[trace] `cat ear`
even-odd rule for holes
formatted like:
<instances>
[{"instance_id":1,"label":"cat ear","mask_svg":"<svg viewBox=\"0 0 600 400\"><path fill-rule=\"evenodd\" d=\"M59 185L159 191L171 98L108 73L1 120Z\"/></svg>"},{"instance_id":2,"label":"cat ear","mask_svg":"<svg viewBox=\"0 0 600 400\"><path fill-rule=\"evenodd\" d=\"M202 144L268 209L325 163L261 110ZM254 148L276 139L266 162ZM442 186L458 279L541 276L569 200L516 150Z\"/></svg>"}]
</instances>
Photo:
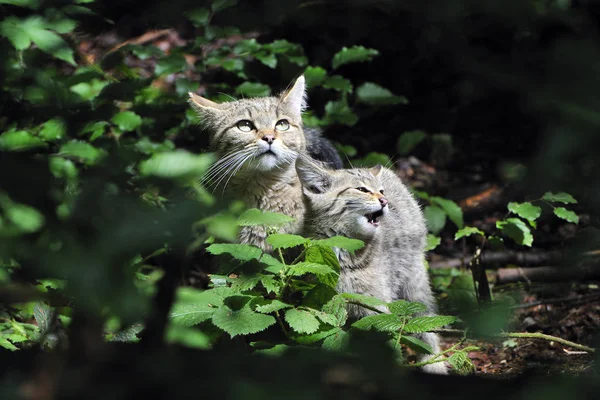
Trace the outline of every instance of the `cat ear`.
<instances>
[{"instance_id":1,"label":"cat ear","mask_svg":"<svg viewBox=\"0 0 600 400\"><path fill-rule=\"evenodd\" d=\"M289 109L296 114L301 114L305 110L307 106L306 101L306 94L305 79L302 74L295 82L292 88L286 91L281 94L281 99L284 104L286 104Z\"/></svg>"},{"instance_id":2,"label":"cat ear","mask_svg":"<svg viewBox=\"0 0 600 400\"><path fill-rule=\"evenodd\" d=\"M379 177L379 176L383 170L383 166L380 164L378 164L376 165L370 169L369 170L374 177Z\"/></svg>"},{"instance_id":3,"label":"cat ear","mask_svg":"<svg viewBox=\"0 0 600 400\"><path fill-rule=\"evenodd\" d=\"M188 92L189 97L188 101L193 108L197 111L201 113L212 113L219 112L224 110L224 104L219 104L191 92Z\"/></svg>"},{"instance_id":4,"label":"cat ear","mask_svg":"<svg viewBox=\"0 0 600 400\"><path fill-rule=\"evenodd\" d=\"M304 193L308 195L313 194L322 194L329 190L332 184L332 176L330 172L316 163L311 161L305 160L300 156L296 161L296 170L302 186Z\"/></svg>"}]
</instances>

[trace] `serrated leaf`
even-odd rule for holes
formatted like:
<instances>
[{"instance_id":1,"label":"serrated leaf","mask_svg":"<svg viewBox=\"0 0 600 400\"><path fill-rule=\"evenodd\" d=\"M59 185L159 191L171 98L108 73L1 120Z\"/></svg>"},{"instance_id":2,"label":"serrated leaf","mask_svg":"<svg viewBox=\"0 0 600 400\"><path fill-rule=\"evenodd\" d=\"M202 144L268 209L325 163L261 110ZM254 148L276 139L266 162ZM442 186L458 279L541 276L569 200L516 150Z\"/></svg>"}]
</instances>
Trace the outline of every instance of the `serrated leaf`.
<instances>
[{"instance_id":1,"label":"serrated leaf","mask_svg":"<svg viewBox=\"0 0 600 400\"><path fill-rule=\"evenodd\" d=\"M432 234L428 234L426 238L426 245L424 251L430 251L436 248L441 242L441 238L436 236Z\"/></svg>"},{"instance_id":2,"label":"serrated leaf","mask_svg":"<svg viewBox=\"0 0 600 400\"><path fill-rule=\"evenodd\" d=\"M385 105L408 104L408 100L404 97L395 95L389 90L371 82L367 82L356 88L356 95L359 102L371 105Z\"/></svg>"},{"instance_id":3,"label":"serrated leaf","mask_svg":"<svg viewBox=\"0 0 600 400\"><path fill-rule=\"evenodd\" d=\"M454 240L457 240L461 238L466 237L473 235L480 235L485 237L485 233L477 228L475 227L464 227L456 232L455 235Z\"/></svg>"},{"instance_id":4,"label":"serrated leaf","mask_svg":"<svg viewBox=\"0 0 600 400\"><path fill-rule=\"evenodd\" d=\"M346 304L345 300L339 295L336 295L324 305L323 304L322 311L335 316L337 320L337 325L342 326L346 323L348 314L347 316Z\"/></svg>"},{"instance_id":5,"label":"serrated leaf","mask_svg":"<svg viewBox=\"0 0 600 400\"><path fill-rule=\"evenodd\" d=\"M452 316L419 316L421 317L416 317L408 321L404 327L403 331L409 333L418 333L427 332L444 326L452 323L457 319Z\"/></svg>"},{"instance_id":6,"label":"serrated leaf","mask_svg":"<svg viewBox=\"0 0 600 400\"><path fill-rule=\"evenodd\" d=\"M207 247L206 251L212 254L216 255L225 254L223 253L229 254L236 259L242 261L259 260L263 254L261 249L252 245L244 244L222 243L224 244L212 244Z\"/></svg>"},{"instance_id":7,"label":"serrated leaf","mask_svg":"<svg viewBox=\"0 0 600 400\"><path fill-rule=\"evenodd\" d=\"M441 207L446 213L451 221L460 229L462 229L464 225L463 218L463 214L462 210L454 201L435 196L434 197L430 197L430 201L435 204Z\"/></svg>"},{"instance_id":8,"label":"serrated leaf","mask_svg":"<svg viewBox=\"0 0 600 400\"><path fill-rule=\"evenodd\" d=\"M37 137L26 131L22 130L14 131L5 132L0 135L0 150L17 151L29 150L36 148L45 147L48 145Z\"/></svg>"},{"instance_id":9,"label":"serrated leaf","mask_svg":"<svg viewBox=\"0 0 600 400\"><path fill-rule=\"evenodd\" d=\"M49 329L52 322L53 314L54 310L42 302L37 302L34 306L33 311L33 315L35 319L39 329L40 334L45 334Z\"/></svg>"},{"instance_id":10,"label":"serrated leaf","mask_svg":"<svg viewBox=\"0 0 600 400\"><path fill-rule=\"evenodd\" d=\"M155 74L158 76L168 74L173 74L185 70L187 66L187 62L184 56L178 53L174 53L164 57L158 60L155 67Z\"/></svg>"},{"instance_id":11,"label":"serrated leaf","mask_svg":"<svg viewBox=\"0 0 600 400\"><path fill-rule=\"evenodd\" d=\"M349 340L349 333L339 328L336 330L323 341L322 348L329 351L342 351L346 346Z\"/></svg>"},{"instance_id":12,"label":"serrated leaf","mask_svg":"<svg viewBox=\"0 0 600 400\"><path fill-rule=\"evenodd\" d=\"M9 39L9 40L15 48L20 51L27 49L31 45L31 41L26 31L24 30L20 19L13 17L9 17L0 22L0 35L4 36Z\"/></svg>"},{"instance_id":13,"label":"serrated leaf","mask_svg":"<svg viewBox=\"0 0 600 400\"><path fill-rule=\"evenodd\" d=\"M570 194L563 192L555 193L551 192L547 192L542 196L542 200L548 201L551 202L558 202L566 204L573 204L577 203L577 200L573 198Z\"/></svg>"},{"instance_id":14,"label":"serrated leaf","mask_svg":"<svg viewBox=\"0 0 600 400\"><path fill-rule=\"evenodd\" d=\"M370 307L380 309L380 308L387 309L387 303L377 298L372 296L354 293L343 293L339 295L347 302L345 303L350 303L358 305L365 305Z\"/></svg>"},{"instance_id":15,"label":"serrated leaf","mask_svg":"<svg viewBox=\"0 0 600 400\"><path fill-rule=\"evenodd\" d=\"M294 276L301 276L308 273L319 275L338 274L331 267L326 265L309 262L301 262L290 266L289 271L289 275Z\"/></svg>"},{"instance_id":16,"label":"serrated leaf","mask_svg":"<svg viewBox=\"0 0 600 400\"><path fill-rule=\"evenodd\" d=\"M273 316L257 313L252 311L248 304L237 310L233 310L227 306L222 306L213 314L212 319L213 324L227 333L232 337L239 335L244 335L256 333L264 330L277 322Z\"/></svg>"},{"instance_id":17,"label":"serrated leaf","mask_svg":"<svg viewBox=\"0 0 600 400\"><path fill-rule=\"evenodd\" d=\"M404 323L404 319L393 314L380 314L376 315L370 315L363 318L353 323L351 327L363 330L370 330L374 329L381 332L397 332L403 327Z\"/></svg>"},{"instance_id":18,"label":"serrated leaf","mask_svg":"<svg viewBox=\"0 0 600 400\"><path fill-rule=\"evenodd\" d=\"M208 169L215 159L214 155L209 153L199 154L195 154L182 150L171 151L153 154L151 158L141 162L139 167L141 175L150 175L172 179L192 179L203 175Z\"/></svg>"},{"instance_id":19,"label":"serrated leaf","mask_svg":"<svg viewBox=\"0 0 600 400\"><path fill-rule=\"evenodd\" d=\"M442 230L445 225L447 215L442 208L435 206L427 206L423 209L423 213L425 217L428 229L428 230L434 234L438 234Z\"/></svg>"},{"instance_id":20,"label":"serrated leaf","mask_svg":"<svg viewBox=\"0 0 600 400\"><path fill-rule=\"evenodd\" d=\"M332 65L333 69L336 69L343 65L351 63L362 62L370 61L371 59L379 54L379 51L361 46L354 46L350 48L344 47L338 52L334 56L332 61Z\"/></svg>"},{"instance_id":21,"label":"serrated leaf","mask_svg":"<svg viewBox=\"0 0 600 400\"><path fill-rule=\"evenodd\" d=\"M308 89L322 85L327 75L327 71L322 67L318 67L308 66L304 72L304 76L306 81L306 85Z\"/></svg>"},{"instance_id":22,"label":"serrated leaf","mask_svg":"<svg viewBox=\"0 0 600 400\"><path fill-rule=\"evenodd\" d=\"M75 61L73 57L74 53L67 43L57 34L47 29L44 29L40 26L36 16L29 18L23 22L23 28L27 33L32 42L36 44L40 49L59 59L66 61L72 65L76 65Z\"/></svg>"},{"instance_id":23,"label":"serrated leaf","mask_svg":"<svg viewBox=\"0 0 600 400\"><path fill-rule=\"evenodd\" d=\"M336 326L338 321L336 316L331 314L325 313L325 312L309 308L305 310L307 310L308 311L324 323L329 325Z\"/></svg>"},{"instance_id":24,"label":"serrated leaf","mask_svg":"<svg viewBox=\"0 0 600 400\"><path fill-rule=\"evenodd\" d=\"M254 208L247 210L240 215L237 220L237 226L258 226L262 225L272 227L280 227L295 220L293 218L283 214L268 211L264 211Z\"/></svg>"},{"instance_id":25,"label":"serrated leaf","mask_svg":"<svg viewBox=\"0 0 600 400\"><path fill-rule=\"evenodd\" d=\"M344 93L352 93L353 89L353 85L349 80L345 78L340 75L334 75L325 79L325 80L322 84L323 87L327 89L332 89Z\"/></svg>"},{"instance_id":26,"label":"serrated leaf","mask_svg":"<svg viewBox=\"0 0 600 400\"><path fill-rule=\"evenodd\" d=\"M306 251L305 257L305 261L329 266L333 268L335 272L340 273L340 266L337 257L333 251L328 247L317 245L311 245Z\"/></svg>"},{"instance_id":27,"label":"serrated leaf","mask_svg":"<svg viewBox=\"0 0 600 400\"><path fill-rule=\"evenodd\" d=\"M271 91L270 87L267 85L259 83L251 82L247 81L236 87L235 92L239 95L249 97L262 97L270 95Z\"/></svg>"},{"instance_id":28,"label":"serrated leaf","mask_svg":"<svg viewBox=\"0 0 600 400\"><path fill-rule=\"evenodd\" d=\"M280 234L276 233L268 236L266 242L271 245L275 249L283 249L290 248L302 245L309 243L310 240L298 235L288 234Z\"/></svg>"},{"instance_id":29,"label":"serrated leaf","mask_svg":"<svg viewBox=\"0 0 600 400\"><path fill-rule=\"evenodd\" d=\"M579 218L576 213L570 210L568 210L563 207L558 207L554 209L554 214L560 218L572 223L578 224L579 220Z\"/></svg>"},{"instance_id":30,"label":"serrated leaf","mask_svg":"<svg viewBox=\"0 0 600 400\"><path fill-rule=\"evenodd\" d=\"M279 293L280 289L281 289L281 285L273 276L267 275L266 276L262 276L260 281L263 286L267 292L268 293L275 293L275 294Z\"/></svg>"},{"instance_id":31,"label":"serrated leaf","mask_svg":"<svg viewBox=\"0 0 600 400\"><path fill-rule=\"evenodd\" d=\"M475 367L472 362L464 351L457 351L445 360L452 366L452 368L461 374L468 374L475 370Z\"/></svg>"},{"instance_id":32,"label":"serrated leaf","mask_svg":"<svg viewBox=\"0 0 600 400\"><path fill-rule=\"evenodd\" d=\"M90 165L94 165L103 158L106 154L106 152L95 147L88 143L83 141L74 140L64 144L60 148L58 154L59 155L67 157L72 157L86 164Z\"/></svg>"},{"instance_id":33,"label":"serrated leaf","mask_svg":"<svg viewBox=\"0 0 600 400\"><path fill-rule=\"evenodd\" d=\"M397 143L397 150L400 155L407 155L420 143L428 136L424 131L418 130L403 132L399 137Z\"/></svg>"},{"instance_id":34,"label":"serrated leaf","mask_svg":"<svg viewBox=\"0 0 600 400\"><path fill-rule=\"evenodd\" d=\"M172 307L169 317L175 324L188 327L198 324L211 318L218 307L223 306L223 296L219 295L217 291L213 290L200 291L196 289L188 288L178 288L176 295L176 299Z\"/></svg>"},{"instance_id":35,"label":"serrated leaf","mask_svg":"<svg viewBox=\"0 0 600 400\"><path fill-rule=\"evenodd\" d=\"M417 313L424 312L428 309L424 304L416 302L411 302L404 300L398 300L388 304L388 307L391 313L401 316L410 316Z\"/></svg>"},{"instance_id":36,"label":"serrated leaf","mask_svg":"<svg viewBox=\"0 0 600 400\"><path fill-rule=\"evenodd\" d=\"M534 221L540 216L542 212L541 208L528 202L522 203L510 202L507 207L509 211L521 217L530 221Z\"/></svg>"},{"instance_id":37,"label":"serrated leaf","mask_svg":"<svg viewBox=\"0 0 600 400\"><path fill-rule=\"evenodd\" d=\"M271 256L271 255L264 253L260 259L259 261L262 263L267 265L267 267L263 270L277 275L278 275L284 267L284 264L283 264L278 260Z\"/></svg>"},{"instance_id":38,"label":"serrated leaf","mask_svg":"<svg viewBox=\"0 0 600 400\"><path fill-rule=\"evenodd\" d=\"M320 324L316 317L309 312L304 310L294 309L290 309L285 312L285 319L286 321L294 331L304 334L310 334L316 332L318 329Z\"/></svg>"},{"instance_id":39,"label":"serrated leaf","mask_svg":"<svg viewBox=\"0 0 600 400\"><path fill-rule=\"evenodd\" d=\"M363 241L357 239L349 238L342 236L334 236L326 239L314 240L311 243L324 246L335 247L346 250L352 253L364 247L365 245Z\"/></svg>"},{"instance_id":40,"label":"serrated leaf","mask_svg":"<svg viewBox=\"0 0 600 400\"><path fill-rule=\"evenodd\" d=\"M505 221L497 221L495 226L511 238L517 243L523 245L531 247L533 241L533 237L529 228L523 221L517 218L509 218Z\"/></svg>"},{"instance_id":41,"label":"serrated leaf","mask_svg":"<svg viewBox=\"0 0 600 400\"><path fill-rule=\"evenodd\" d=\"M296 342L300 344L312 344L320 341L340 331L340 328L336 327L337 328L330 328L322 330L321 329L314 333L309 335L305 334L299 334L292 332L290 335L292 339Z\"/></svg>"},{"instance_id":42,"label":"serrated leaf","mask_svg":"<svg viewBox=\"0 0 600 400\"><path fill-rule=\"evenodd\" d=\"M237 278L233 280L232 288L237 291L242 292L250 290L257 286L261 280L261 275L254 275L242 274Z\"/></svg>"},{"instance_id":43,"label":"serrated leaf","mask_svg":"<svg viewBox=\"0 0 600 400\"><path fill-rule=\"evenodd\" d=\"M403 335L400 340L401 343L404 344L413 350L419 353L426 354L433 354L433 350L431 346L423 341L419 339L412 336L407 335Z\"/></svg>"},{"instance_id":44,"label":"serrated leaf","mask_svg":"<svg viewBox=\"0 0 600 400\"><path fill-rule=\"evenodd\" d=\"M293 306L291 305L275 299L270 301L266 304L256 306L255 309L258 312L267 314L284 309L288 308L292 308Z\"/></svg>"},{"instance_id":45,"label":"serrated leaf","mask_svg":"<svg viewBox=\"0 0 600 400\"><path fill-rule=\"evenodd\" d=\"M66 134L66 126L64 121L60 118L54 118L47 121L43 124L39 134L39 137L43 140L48 141L52 141L62 139Z\"/></svg>"},{"instance_id":46,"label":"serrated leaf","mask_svg":"<svg viewBox=\"0 0 600 400\"><path fill-rule=\"evenodd\" d=\"M117 126L121 130L125 132L133 131L140 127L142 123L142 118L137 114L131 111L124 111L118 113L112 117L111 122Z\"/></svg>"}]
</instances>

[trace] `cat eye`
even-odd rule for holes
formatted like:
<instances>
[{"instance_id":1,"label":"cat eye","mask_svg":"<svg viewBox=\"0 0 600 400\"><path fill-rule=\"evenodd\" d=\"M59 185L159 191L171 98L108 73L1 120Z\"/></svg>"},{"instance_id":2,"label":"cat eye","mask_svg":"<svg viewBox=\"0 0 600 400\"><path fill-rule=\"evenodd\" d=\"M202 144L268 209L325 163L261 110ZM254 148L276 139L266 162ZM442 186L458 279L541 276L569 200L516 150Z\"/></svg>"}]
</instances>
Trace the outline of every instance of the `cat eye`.
<instances>
[{"instance_id":1,"label":"cat eye","mask_svg":"<svg viewBox=\"0 0 600 400\"><path fill-rule=\"evenodd\" d=\"M255 128L252 122L248 120L242 120L238 122L237 122L236 126L240 131L245 132L249 132L255 129Z\"/></svg>"},{"instance_id":2,"label":"cat eye","mask_svg":"<svg viewBox=\"0 0 600 400\"><path fill-rule=\"evenodd\" d=\"M288 121L284 119L277 121L276 126L275 124L275 129L279 131L287 131L290 127L290 125Z\"/></svg>"},{"instance_id":3,"label":"cat eye","mask_svg":"<svg viewBox=\"0 0 600 400\"><path fill-rule=\"evenodd\" d=\"M359 187L355 189L365 193L369 193L370 192L367 188L363 187Z\"/></svg>"}]
</instances>

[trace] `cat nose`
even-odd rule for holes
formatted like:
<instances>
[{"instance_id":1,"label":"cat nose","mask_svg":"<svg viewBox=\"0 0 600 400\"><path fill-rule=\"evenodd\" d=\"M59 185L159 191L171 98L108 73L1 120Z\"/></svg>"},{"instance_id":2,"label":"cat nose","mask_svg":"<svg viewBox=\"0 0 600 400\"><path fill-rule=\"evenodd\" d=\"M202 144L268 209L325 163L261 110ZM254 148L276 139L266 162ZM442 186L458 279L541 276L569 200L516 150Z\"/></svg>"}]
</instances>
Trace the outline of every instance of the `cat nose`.
<instances>
[{"instance_id":1,"label":"cat nose","mask_svg":"<svg viewBox=\"0 0 600 400\"><path fill-rule=\"evenodd\" d=\"M270 145L274 142L275 138L274 134L265 134L261 139L265 141Z\"/></svg>"},{"instance_id":2,"label":"cat nose","mask_svg":"<svg viewBox=\"0 0 600 400\"><path fill-rule=\"evenodd\" d=\"M384 197L380 197L379 199L380 205L381 203L382 209L384 207L388 204L388 200Z\"/></svg>"}]
</instances>

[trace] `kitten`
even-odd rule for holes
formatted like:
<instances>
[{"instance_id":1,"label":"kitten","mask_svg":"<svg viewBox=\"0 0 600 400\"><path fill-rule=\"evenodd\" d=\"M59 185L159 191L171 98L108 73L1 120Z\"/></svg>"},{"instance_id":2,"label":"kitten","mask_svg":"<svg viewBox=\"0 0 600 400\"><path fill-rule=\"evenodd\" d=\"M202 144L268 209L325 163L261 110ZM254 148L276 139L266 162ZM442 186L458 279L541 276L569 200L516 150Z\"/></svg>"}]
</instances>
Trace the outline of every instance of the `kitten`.
<instances>
[{"instance_id":1,"label":"kitten","mask_svg":"<svg viewBox=\"0 0 600 400\"><path fill-rule=\"evenodd\" d=\"M353 255L343 250L337 250L341 271L338 286L338 292L356 293L374 296L386 302L403 299L425 303L429 315L436 313L435 302L430 288L428 274L424 265L424 249L427 230L421 209L407 188L395 173L379 165L371 169L354 169L327 171L315 163L298 158L296 168L301 181L306 202L306 209L304 234L310 237L323 238L338 235L359 239L365 241L365 247ZM348 311L351 318L356 319L376 312L354 305L349 305ZM426 332L420 337L433 348L434 353L440 352L438 335ZM442 374L448 373L443 362L424 366L424 371Z\"/></svg>"},{"instance_id":2,"label":"kitten","mask_svg":"<svg viewBox=\"0 0 600 400\"><path fill-rule=\"evenodd\" d=\"M307 147L317 159L328 162L334 167L341 168L341 159L331 144L316 131L310 130L306 136L303 131L301 114L306 107L305 82L304 76L300 76L291 88L278 96L270 97L243 99L219 104L189 92L190 103L202 118L201 122L210 133L210 147L220 158L211 168L205 177L205 182L210 186L222 186L225 194L245 202L247 206L285 214L296 220L283 228L281 233L298 233L303 225L304 209L301 187L294 166L297 154L307 154ZM270 250L265 242L266 232L263 227L242 227L240 234L240 242L255 245L265 250Z\"/></svg>"}]
</instances>

